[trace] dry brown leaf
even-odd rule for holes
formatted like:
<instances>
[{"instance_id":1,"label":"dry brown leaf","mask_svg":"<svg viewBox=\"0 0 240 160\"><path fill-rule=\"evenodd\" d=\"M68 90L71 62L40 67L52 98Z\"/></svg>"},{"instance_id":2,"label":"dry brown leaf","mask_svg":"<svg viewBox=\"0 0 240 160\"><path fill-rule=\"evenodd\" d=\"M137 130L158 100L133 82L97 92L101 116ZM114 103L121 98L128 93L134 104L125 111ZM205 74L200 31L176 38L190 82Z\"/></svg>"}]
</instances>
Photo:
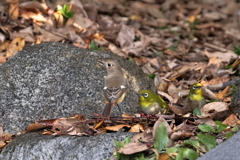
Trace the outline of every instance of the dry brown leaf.
<instances>
[{"instance_id":1,"label":"dry brown leaf","mask_svg":"<svg viewBox=\"0 0 240 160\"><path fill-rule=\"evenodd\" d=\"M101 121L93 128L97 130L98 129L102 126L103 126L104 122L104 120Z\"/></svg>"},{"instance_id":2,"label":"dry brown leaf","mask_svg":"<svg viewBox=\"0 0 240 160\"><path fill-rule=\"evenodd\" d=\"M227 86L224 90L219 93L215 93L215 95L216 95L218 99L222 99L228 94L229 90L231 87L232 86Z\"/></svg>"},{"instance_id":3,"label":"dry brown leaf","mask_svg":"<svg viewBox=\"0 0 240 160\"><path fill-rule=\"evenodd\" d=\"M210 66L211 65L216 65L217 67L221 67L220 66L222 62L222 60L221 59L214 56L212 57L210 57L208 65Z\"/></svg>"},{"instance_id":4,"label":"dry brown leaf","mask_svg":"<svg viewBox=\"0 0 240 160\"><path fill-rule=\"evenodd\" d=\"M212 57L216 57L220 59L221 59L222 62L226 62L229 63L231 59L235 59L237 58L237 54L236 54L232 51L228 50L226 53L220 52L216 52L212 53L207 51L208 50L204 50L204 52L203 52L206 56L210 58Z\"/></svg>"},{"instance_id":5,"label":"dry brown leaf","mask_svg":"<svg viewBox=\"0 0 240 160\"><path fill-rule=\"evenodd\" d=\"M18 19L19 13L19 0L7 0L6 2L10 3L9 7L9 11L8 12L10 16L10 18L14 20Z\"/></svg>"},{"instance_id":6,"label":"dry brown leaf","mask_svg":"<svg viewBox=\"0 0 240 160\"><path fill-rule=\"evenodd\" d=\"M60 11L58 11L54 13L54 16L56 20L57 26L59 28L63 27L64 25L64 18Z\"/></svg>"},{"instance_id":7,"label":"dry brown leaf","mask_svg":"<svg viewBox=\"0 0 240 160\"><path fill-rule=\"evenodd\" d=\"M208 118L201 118L194 121L198 124L207 124L213 126L217 125L216 124L212 119Z\"/></svg>"},{"instance_id":8,"label":"dry brown leaf","mask_svg":"<svg viewBox=\"0 0 240 160\"><path fill-rule=\"evenodd\" d=\"M154 73L156 70L157 69L152 68L151 64L148 62L146 64L142 66L142 68L143 72L149 75L150 74Z\"/></svg>"},{"instance_id":9,"label":"dry brown leaf","mask_svg":"<svg viewBox=\"0 0 240 160\"><path fill-rule=\"evenodd\" d=\"M166 92L168 88L169 84L169 82L163 79L158 75L159 76L155 76L154 81L155 86L157 87L158 91Z\"/></svg>"},{"instance_id":10,"label":"dry brown leaf","mask_svg":"<svg viewBox=\"0 0 240 160\"><path fill-rule=\"evenodd\" d=\"M198 127L194 125L191 125L190 123L190 125L185 122L187 121L185 121L183 122L177 126L176 125L175 131L182 131L191 132L196 131L194 130Z\"/></svg>"},{"instance_id":11,"label":"dry brown leaf","mask_svg":"<svg viewBox=\"0 0 240 160\"><path fill-rule=\"evenodd\" d=\"M118 34L116 41L118 41L122 49L123 48L130 46L133 43L135 35L134 28L129 27L125 25L122 25L120 32Z\"/></svg>"},{"instance_id":12,"label":"dry brown leaf","mask_svg":"<svg viewBox=\"0 0 240 160\"><path fill-rule=\"evenodd\" d=\"M149 147L145 144L147 143L137 143L131 142L129 143L124 145L124 147L119 149L118 152L123 154L128 155L144 151L149 149Z\"/></svg>"},{"instance_id":13,"label":"dry brown leaf","mask_svg":"<svg viewBox=\"0 0 240 160\"><path fill-rule=\"evenodd\" d=\"M111 43L110 42L108 48L114 53L122 57L128 58L127 57L127 56L123 51L122 53L121 49L117 48L117 46L115 44Z\"/></svg>"},{"instance_id":14,"label":"dry brown leaf","mask_svg":"<svg viewBox=\"0 0 240 160\"><path fill-rule=\"evenodd\" d=\"M0 44L0 52L2 52L7 50L9 45L10 45L10 42L8 41L4 41L4 42Z\"/></svg>"},{"instance_id":15,"label":"dry brown leaf","mask_svg":"<svg viewBox=\"0 0 240 160\"><path fill-rule=\"evenodd\" d=\"M173 103L173 98L171 96L164 92L160 91L158 91L158 94L163 97L167 98L170 103Z\"/></svg>"},{"instance_id":16,"label":"dry brown leaf","mask_svg":"<svg viewBox=\"0 0 240 160\"><path fill-rule=\"evenodd\" d=\"M48 20L40 13L35 13L31 11L23 10L21 10L21 17L25 18L26 19L32 19L36 22L45 22Z\"/></svg>"},{"instance_id":17,"label":"dry brown leaf","mask_svg":"<svg viewBox=\"0 0 240 160\"><path fill-rule=\"evenodd\" d=\"M19 37L15 38L15 39L11 41L10 45L8 46L8 50L6 52L6 58L9 58L16 54L17 52L22 50L25 45L25 41L24 38L20 37Z\"/></svg>"},{"instance_id":18,"label":"dry brown leaf","mask_svg":"<svg viewBox=\"0 0 240 160\"><path fill-rule=\"evenodd\" d=\"M60 118L55 121L54 120L52 131L55 133L52 135L63 135L67 134L68 135L76 135L80 136L87 135L92 135L97 131L89 126L88 124L81 120L77 118L73 117L68 117L70 118Z\"/></svg>"},{"instance_id":19,"label":"dry brown leaf","mask_svg":"<svg viewBox=\"0 0 240 160\"><path fill-rule=\"evenodd\" d=\"M217 96L210 90L206 87L202 87L203 96L206 98L211 99L217 99Z\"/></svg>"},{"instance_id":20,"label":"dry brown leaf","mask_svg":"<svg viewBox=\"0 0 240 160\"><path fill-rule=\"evenodd\" d=\"M26 42L30 42L33 43L37 40L36 39L33 34L32 29L32 27L28 27L24 29L19 31L20 32L15 32L11 33L10 31L10 38L13 39L19 37L23 37Z\"/></svg>"},{"instance_id":21,"label":"dry brown leaf","mask_svg":"<svg viewBox=\"0 0 240 160\"><path fill-rule=\"evenodd\" d=\"M240 120L235 116L237 115L232 114L221 123L228 125L229 126L233 126L234 127L238 124L240 124Z\"/></svg>"},{"instance_id":22,"label":"dry brown leaf","mask_svg":"<svg viewBox=\"0 0 240 160\"><path fill-rule=\"evenodd\" d=\"M129 132L139 132L144 131L144 126L143 125L138 123L138 124L131 126L131 130L130 128Z\"/></svg>"},{"instance_id":23,"label":"dry brown leaf","mask_svg":"<svg viewBox=\"0 0 240 160\"><path fill-rule=\"evenodd\" d=\"M216 112L220 112L228 110L228 104L224 102L212 102L210 103L209 103L205 105L200 109L202 113L202 115L197 117L204 118L209 117L213 115Z\"/></svg>"},{"instance_id":24,"label":"dry brown leaf","mask_svg":"<svg viewBox=\"0 0 240 160\"><path fill-rule=\"evenodd\" d=\"M26 130L26 132L30 132L39 130L43 129L47 127L46 125L40 124L36 122L37 123L33 123L29 125L28 126Z\"/></svg>"},{"instance_id":25,"label":"dry brown leaf","mask_svg":"<svg viewBox=\"0 0 240 160\"><path fill-rule=\"evenodd\" d=\"M1 148L5 147L7 145L4 141L0 139L0 150L1 152Z\"/></svg>"},{"instance_id":26,"label":"dry brown leaf","mask_svg":"<svg viewBox=\"0 0 240 160\"><path fill-rule=\"evenodd\" d=\"M156 160L172 160L172 158L166 153L162 153L164 154L161 154L159 158Z\"/></svg>"},{"instance_id":27,"label":"dry brown leaf","mask_svg":"<svg viewBox=\"0 0 240 160\"><path fill-rule=\"evenodd\" d=\"M193 132L179 131L175 132L173 132L170 138L172 140L174 140L185 139L195 135Z\"/></svg>"},{"instance_id":28,"label":"dry brown leaf","mask_svg":"<svg viewBox=\"0 0 240 160\"><path fill-rule=\"evenodd\" d=\"M28 9L30 8L33 9L31 8L37 9L43 12L46 10L47 10L48 7L47 6L45 3L41 3L37 1L26 1L28 2L24 2L20 3L20 7L25 9L28 8Z\"/></svg>"},{"instance_id":29,"label":"dry brown leaf","mask_svg":"<svg viewBox=\"0 0 240 160\"><path fill-rule=\"evenodd\" d=\"M201 63L189 63L191 62L188 63L184 65L180 68L176 70L175 71L171 76L172 77L169 77L170 80L174 80L182 75L187 72L195 69L200 67L201 65Z\"/></svg>"},{"instance_id":30,"label":"dry brown leaf","mask_svg":"<svg viewBox=\"0 0 240 160\"><path fill-rule=\"evenodd\" d=\"M105 130L114 131L118 131L124 127L130 128L132 126L128 125L117 125L113 126L108 126L102 129Z\"/></svg>"},{"instance_id":31,"label":"dry brown leaf","mask_svg":"<svg viewBox=\"0 0 240 160\"><path fill-rule=\"evenodd\" d=\"M37 35L36 38L40 40L38 41L45 41L43 42L50 41L57 42L63 40L65 37L66 39L68 38L64 35L69 32L65 32L65 33L63 32L65 34L61 34L63 33L58 31L51 31L51 32L41 28L40 26L36 25L34 25L34 31L37 32L41 33L41 35Z\"/></svg>"},{"instance_id":32,"label":"dry brown leaf","mask_svg":"<svg viewBox=\"0 0 240 160\"><path fill-rule=\"evenodd\" d=\"M153 138L152 131L148 129L146 130L142 133L135 134L132 139L132 142L136 142L134 143L141 142L153 142Z\"/></svg>"},{"instance_id":33,"label":"dry brown leaf","mask_svg":"<svg viewBox=\"0 0 240 160\"><path fill-rule=\"evenodd\" d=\"M183 97L187 96L189 94L189 90L184 90L176 88L176 86L172 83L171 83L168 88L168 91L169 95L173 97L173 102L171 103L177 103L178 100Z\"/></svg>"},{"instance_id":34,"label":"dry brown leaf","mask_svg":"<svg viewBox=\"0 0 240 160\"><path fill-rule=\"evenodd\" d=\"M158 126L162 124L163 122L165 126L168 134L168 136L172 133L172 129L171 128L165 119L161 116L159 118L155 123L153 127L153 138L155 139Z\"/></svg>"}]
</instances>

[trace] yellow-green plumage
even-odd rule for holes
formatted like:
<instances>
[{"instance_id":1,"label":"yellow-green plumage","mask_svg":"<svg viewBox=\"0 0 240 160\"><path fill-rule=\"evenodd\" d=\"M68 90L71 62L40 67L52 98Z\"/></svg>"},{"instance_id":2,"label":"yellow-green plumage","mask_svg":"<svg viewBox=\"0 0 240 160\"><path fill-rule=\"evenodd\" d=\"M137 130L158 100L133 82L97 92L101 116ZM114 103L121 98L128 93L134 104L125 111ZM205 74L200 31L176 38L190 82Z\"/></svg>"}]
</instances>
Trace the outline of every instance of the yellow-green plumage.
<instances>
[{"instance_id":1,"label":"yellow-green plumage","mask_svg":"<svg viewBox=\"0 0 240 160\"><path fill-rule=\"evenodd\" d=\"M200 101L204 100L204 98L202 92L202 87L201 89L202 85L199 83L195 83L191 86L190 91L188 96L191 100L195 100Z\"/></svg>"},{"instance_id":2,"label":"yellow-green plumage","mask_svg":"<svg viewBox=\"0 0 240 160\"><path fill-rule=\"evenodd\" d=\"M189 111L193 111L194 109L198 107L199 109L205 105L206 103L204 96L203 98L202 89L202 85L199 83L195 83L191 86L189 94L184 103L184 108Z\"/></svg>"},{"instance_id":3,"label":"yellow-green plumage","mask_svg":"<svg viewBox=\"0 0 240 160\"><path fill-rule=\"evenodd\" d=\"M148 90L142 90L139 95L140 107L142 111L146 114L156 114L160 112L165 112L169 107L167 103L158 95Z\"/></svg>"}]
</instances>

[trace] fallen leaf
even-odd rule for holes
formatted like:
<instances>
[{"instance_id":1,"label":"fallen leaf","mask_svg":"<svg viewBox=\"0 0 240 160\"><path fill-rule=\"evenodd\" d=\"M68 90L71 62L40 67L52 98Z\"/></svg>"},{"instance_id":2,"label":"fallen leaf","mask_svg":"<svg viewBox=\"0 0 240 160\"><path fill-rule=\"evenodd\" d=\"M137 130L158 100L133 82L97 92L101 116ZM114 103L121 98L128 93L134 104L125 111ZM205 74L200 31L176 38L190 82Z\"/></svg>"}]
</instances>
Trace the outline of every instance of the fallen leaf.
<instances>
[{"instance_id":1,"label":"fallen leaf","mask_svg":"<svg viewBox=\"0 0 240 160\"><path fill-rule=\"evenodd\" d=\"M138 124L131 126L131 130L130 128L129 132L139 132L144 131L144 126L138 123Z\"/></svg>"},{"instance_id":2,"label":"fallen leaf","mask_svg":"<svg viewBox=\"0 0 240 160\"><path fill-rule=\"evenodd\" d=\"M153 129L153 138L155 139L158 126L162 124L163 122L165 126L168 134L168 136L172 133L172 129L171 128L165 119L161 116L159 118L155 123Z\"/></svg>"},{"instance_id":3,"label":"fallen leaf","mask_svg":"<svg viewBox=\"0 0 240 160\"><path fill-rule=\"evenodd\" d=\"M195 135L193 132L192 132L179 131L175 132L171 135L170 139L174 141L174 140L185 139L191 137Z\"/></svg>"},{"instance_id":4,"label":"fallen leaf","mask_svg":"<svg viewBox=\"0 0 240 160\"><path fill-rule=\"evenodd\" d=\"M46 125L40 124L36 122L37 123L33 123L29 125L28 126L26 130L26 132L30 132L39 130L43 129L47 127Z\"/></svg>"},{"instance_id":5,"label":"fallen leaf","mask_svg":"<svg viewBox=\"0 0 240 160\"><path fill-rule=\"evenodd\" d=\"M6 58L9 58L16 54L17 52L22 50L25 45L25 41L24 38L20 37L15 38L13 41L12 40L9 46L8 47L8 48L6 52Z\"/></svg>"},{"instance_id":6,"label":"fallen leaf","mask_svg":"<svg viewBox=\"0 0 240 160\"><path fill-rule=\"evenodd\" d=\"M105 130L114 131L118 131L124 127L130 128L132 126L128 125L117 125L113 126L108 126L102 129Z\"/></svg>"},{"instance_id":7,"label":"fallen leaf","mask_svg":"<svg viewBox=\"0 0 240 160\"><path fill-rule=\"evenodd\" d=\"M118 35L116 40L118 41L121 47L122 48L130 46L130 44L132 44L134 40L135 35L134 30L134 28L129 27L125 25L122 25L121 29Z\"/></svg>"},{"instance_id":8,"label":"fallen leaf","mask_svg":"<svg viewBox=\"0 0 240 160\"><path fill-rule=\"evenodd\" d=\"M216 112L220 112L228 110L228 104L224 102L212 102L210 103L209 103L205 105L200 109L202 113L202 115L197 117L204 118L209 117L215 113Z\"/></svg>"},{"instance_id":9,"label":"fallen leaf","mask_svg":"<svg viewBox=\"0 0 240 160\"><path fill-rule=\"evenodd\" d=\"M19 0L7 0L6 2L10 3L9 7L9 11L8 12L10 16L10 18L14 20L18 19L19 13Z\"/></svg>"},{"instance_id":10,"label":"fallen leaf","mask_svg":"<svg viewBox=\"0 0 240 160\"><path fill-rule=\"evenodd\" d=\"M136 153L144 151L149 149L149 147L145 144L147 143L137 143L131 142L129 143L124 145L124 147L119 149L118 152L126 155L130 155Z\"/></svg>"},{"instance_id":11,"label":"fallen leaf","mask_svg":"<svg viewBox=\"0 0 240 160\"><path fill-rule=\"evenodd\" d=\"M139 133L134 135L132 139L132 142L136 143L141 142L152 142L153 144L153 137L152 132L148 132L146 129L143 133Z\"/></svg>"},{"instance_id":12,"label":"fallen leaf","mask_svg":"<svg viewBox=\"0 0 240 160\"><path fill-rule=\"evenodd\" d=\"M237 115L232 114L221 123L228 125L229 126L233 126L234 127L238 124L240 124L240 120L235 116Z\"/></svg>"}]
</instances>

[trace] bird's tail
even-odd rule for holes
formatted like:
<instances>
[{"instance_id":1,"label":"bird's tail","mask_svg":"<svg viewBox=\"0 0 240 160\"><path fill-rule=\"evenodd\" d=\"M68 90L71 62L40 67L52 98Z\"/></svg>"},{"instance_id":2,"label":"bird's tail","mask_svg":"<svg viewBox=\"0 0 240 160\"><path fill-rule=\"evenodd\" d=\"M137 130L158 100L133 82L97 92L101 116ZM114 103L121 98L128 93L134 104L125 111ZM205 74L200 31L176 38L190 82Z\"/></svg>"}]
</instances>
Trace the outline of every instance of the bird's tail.
<instances>
[{"instance_id":1,"label":"bird's tail","mask_svg":"<svg viewBox=\"0 0 240 160\"><path fill-rule=\"evenodd\" d=\"M111 112L114 105L114 103L112 103L106 102L106 105L102 113L102 117L110 117Z\"/></svg>"}]
</instances>

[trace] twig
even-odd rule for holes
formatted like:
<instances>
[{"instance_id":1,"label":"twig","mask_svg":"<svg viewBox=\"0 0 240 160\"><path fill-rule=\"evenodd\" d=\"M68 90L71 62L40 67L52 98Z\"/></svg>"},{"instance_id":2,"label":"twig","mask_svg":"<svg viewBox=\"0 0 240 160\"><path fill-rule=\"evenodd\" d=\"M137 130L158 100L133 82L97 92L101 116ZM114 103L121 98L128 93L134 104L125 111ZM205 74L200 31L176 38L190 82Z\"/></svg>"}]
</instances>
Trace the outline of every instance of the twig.
<instances>
[{"instance_id":1,"label":"twig","mask_svg":"<svg viewBox=\"0 0 240 160\"><path fill-rule=\"evenodd\" d=\"M208 85L207 88L211 90L219 90L223 89L228 86L231 86L232 84L239 85L240 83L240 79L236 79L226 82L221 83L212 85Z\"/></svg>"},{"instance_id":2,"label":"twig","mask_svg":"<svg viewBox=\"0 0 240 160\"><path fill-rule=\"evenodd\" d=\"M204 45L208 47L212 48L216 50L218 50L225 53L225 52L229 51L228 50L218 46L205 42Z\"/></svg>"}]
</instances>

